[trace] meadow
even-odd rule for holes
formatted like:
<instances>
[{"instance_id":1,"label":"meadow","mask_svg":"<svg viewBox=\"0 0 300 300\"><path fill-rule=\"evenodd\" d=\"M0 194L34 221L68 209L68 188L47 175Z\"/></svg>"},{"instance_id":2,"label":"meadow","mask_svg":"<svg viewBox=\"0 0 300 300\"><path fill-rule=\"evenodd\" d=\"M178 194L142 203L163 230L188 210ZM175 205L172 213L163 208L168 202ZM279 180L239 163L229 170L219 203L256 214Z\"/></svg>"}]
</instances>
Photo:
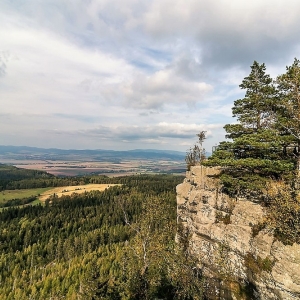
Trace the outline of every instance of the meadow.
<instances>
[{"instance_id":1,"label":"meadow","mask_svg":"<svg viewBox=\"0 0 300 300\"><path fill-rule=\"evenodd\" d=\"M49 190L53 189L52 187L48 187L46 188L38 188L30 189L10 190L5 190L0 192L0 203L2 203L15 199L20 199L32 197L41 195Z\"/></svg>"},{"instance_id":2,"label":"meadow","mask_svg":"<svg viewBox=\"0 0 300 300\"><path fill-rule=\"evenodd\" d=\"M40 201L44 202L46 200L51 196L55 194L59 197L66 195L70 196L74 193L81 194L87 192L89 192L95 190L99 191L103 191L107 188L117 185L118 184L89 184L85 185L67 186L51 188L44 192L38 197Z\"/></svg>"},{"instance_id":3,"label":"meadow","mask_svg":"<svg viewBox=\"0 0 300 300\"><path fill-rule=\"evenodd\" d=\"M54 187L40 188L27 189L13 190L7 190L1 191L0 196L0 205L8 202L14 200L19 199L32 198L36 197L36 199L29 204L36 204L45 202L47 199L55 194L56 196L60 197L64 195L71 195L75 193L79 194L95 190L99 191L103 191L108 188L117 184L88 184L86 185L66 186L58 187L52 188Z\"/></svg>"}]
</instances>

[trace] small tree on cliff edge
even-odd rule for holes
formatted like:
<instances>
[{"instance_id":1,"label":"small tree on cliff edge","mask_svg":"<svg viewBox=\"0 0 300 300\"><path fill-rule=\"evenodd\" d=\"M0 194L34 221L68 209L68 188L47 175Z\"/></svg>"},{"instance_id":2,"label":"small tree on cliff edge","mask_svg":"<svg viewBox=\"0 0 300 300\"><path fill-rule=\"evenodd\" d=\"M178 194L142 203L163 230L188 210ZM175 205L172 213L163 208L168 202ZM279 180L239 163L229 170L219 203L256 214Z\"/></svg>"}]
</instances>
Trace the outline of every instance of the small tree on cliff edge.
<instances>
[{"instance_id":1,"label":"small tree on cliff edge","mask_svg":"<svg viewBox=\"0 0 300 300\"><path fill-rule=\"evenodd\" d=\"M187 166L187 170L190 170L191 166L196 166L194 165L201 164L206 158L205 150L203 147L204 140L206 139L206 131L201 131L196 135L198 136L198 140L196 144L191 148L190 147L189 152L187 152L185 159Z\"/></svg>"},{"instance_id":2,"label":"small tree on cliff edge","mask_svg":"<svg viewBox=\"0 0 300 300\"><path fill-rule=\"evenodd\" d=\"M285 154L283 150L285 142L277 125L276 110L276 89L271 78L266 72L266 68L264 64L260 64L254 61L249 76L245 77L239 88L246 90L245 97L234 102L234 107L232 108L233 116L237 118L238 124L228 124L224 126L227 133L226 137L232 140L229 142L221 142L217 149L208 160L204 164L210 166L219 166L224 167L221 176L225 191L234 196L262 196L266 182L270 179L278 179L284 174L289 173L293 168L293 164L290 158Z\"/></svg>"}]
</instances>

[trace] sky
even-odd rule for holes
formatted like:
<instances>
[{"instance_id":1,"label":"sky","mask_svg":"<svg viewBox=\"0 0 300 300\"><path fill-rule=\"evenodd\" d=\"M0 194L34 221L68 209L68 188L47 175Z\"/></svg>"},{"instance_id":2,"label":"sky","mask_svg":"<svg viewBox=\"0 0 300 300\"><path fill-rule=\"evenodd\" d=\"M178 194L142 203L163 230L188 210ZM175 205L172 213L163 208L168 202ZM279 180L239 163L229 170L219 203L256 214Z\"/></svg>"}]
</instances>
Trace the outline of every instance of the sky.
<instances>
[{"instance_id":1,"label":"sky","mask_svg":"<svg viewBox=\"0 0 300 300\"><path fill-rule=\"evenodd\" d=\"M118 150L141 149L162 149L185 151L197 141L196 134L205 129L207 137L204 145L207 151L225 139L224 124L235 122L231 112L234 101L245 96L245 91L238 86L250 72L250 67L254 60L266 64L267 71L273 78L285 72L286 66L291 65L295 57L300 58L300 0L294 0L87 0L0 0L0 145L31 146L46 148L77 149L107 149Z\"/></svg>"}]
</instances>

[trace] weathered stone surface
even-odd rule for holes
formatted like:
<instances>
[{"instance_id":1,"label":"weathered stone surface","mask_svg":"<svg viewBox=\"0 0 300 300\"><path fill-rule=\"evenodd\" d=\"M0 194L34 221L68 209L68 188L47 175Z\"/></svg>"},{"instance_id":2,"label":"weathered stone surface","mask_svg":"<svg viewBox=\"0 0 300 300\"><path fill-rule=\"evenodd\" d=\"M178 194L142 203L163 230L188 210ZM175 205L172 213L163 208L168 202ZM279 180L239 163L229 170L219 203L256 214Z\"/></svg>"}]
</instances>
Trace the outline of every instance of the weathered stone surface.
<instances>
[{"instance_id":1,"label":"weathered stone surface","mask_svg":"<svg viewBox=\"0 0 300 300\"><path fill-rule=\"evenodd\" d=\"M255 257L260 257L263 259L271 255L271 249L274 239L273 235L267 232L263 231L260 231L257 236L253 238L252 242L251 253L253 253Z\"/></svg>"},{"instance_id":2,"label":"weathered stone surface","mask_svg":"<svg viewBox=\"0 0 300 300\"><path fill-rule=\"evenodd\" d=\"M176 187L177 197L177 204L180 205L185 203L189 197L189 192L191 187L189 183L184 182Z\"/></svg>"},{"instance_id":3,"label":"weathered stone surface","mask_svg":"<svg viewBox=\"0 0 300 300\"><path fill-rule=\"evenodd\" d=\"M277 284L282 290L287 292L291 292L299 298L295 298L300 300L300 245L298 244L289 245L285 246L280 242L277 241L273 243L271 250L271 254L275 260L275 265L272 271L272 275ZM294 297L289 299L295 299Z\"/></svg>"},{"instance_id":4,"label":"weathered stone surface","mask_svg":"<svg viewBox=\"0 0 300 300\"><path fill-rule=\"evenodd\" d=\"M215 175L219 174L220 168L206 168L198 165L187 172L185 182L177 186L178 219L182 220L192 234L190 246L194 253L200 257L204 273L210 278L210 282L217 283L215 287L210 285L209 299L244 299L236 289L236 285L251 284L252 290L252 299L270 300L285 299L290 300L300 299L300 245L296 244L289 246L274 240L272 233L264 230L253 236L252 228L264 218L264 208L254 201L242 199L231 199L226 195L220 192L220 186ZM248 254L255 259L269 259L275 262L271 272L267 270L261 270L256 274L244 263Z\"/></svg>"},{"instance_id":5,"label":"weathered stone surface","mask_svg":"<svg viewBox=\"0 0 300 300\"><path fill-rule=\"evenodd\" d=\"M256 224L262 219L264 214L263 209L259 204L254 203L250 201L242 200L238 200L235 205L231 218L231 223L235 225L238 225L251 227Z\"/></svg>"}]
</instances>

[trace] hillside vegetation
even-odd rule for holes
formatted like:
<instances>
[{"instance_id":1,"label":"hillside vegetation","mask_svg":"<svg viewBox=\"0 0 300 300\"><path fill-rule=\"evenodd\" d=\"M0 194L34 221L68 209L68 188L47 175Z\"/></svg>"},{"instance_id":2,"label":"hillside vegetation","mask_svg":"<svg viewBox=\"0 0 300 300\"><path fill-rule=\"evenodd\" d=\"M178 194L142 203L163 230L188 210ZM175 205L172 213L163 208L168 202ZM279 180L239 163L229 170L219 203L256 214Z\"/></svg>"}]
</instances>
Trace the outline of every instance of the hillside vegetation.
<instances>
[{"instance_id":1,"label":"hillside vegetation","mask_svg":"<svg viewBox=\"0 0 300 300\"><path fill-rule=\"evenodd\" d=\"M195 269L196 261L187 253L184 243L175 244L176 224L176 202L175 187L184 178L168 175L142 175L108 179L122 185L111 187L102 192L94 191L69 196L53 197L44 205L6 208L0 212L0 277L1 281L0 292L3 299L147 299L159 298L164 299L200 299L202 291L202 283L199 272Z\"/></svg>"},{"instance_id":2,"label":"hillside vegetation","mask_svg":"<svg viewBox=\"0 0 300 300\"><path fill-rule=\"evenodd\" d=\"M48 173L42 171L23 169L17 168L13 166L11 166L0 164L0 191L8 188L10 182L24 181L29 180L35 180L39 179L42 180L46 180L54 178L54 176Z\"/></svg>"}]
</instances>

